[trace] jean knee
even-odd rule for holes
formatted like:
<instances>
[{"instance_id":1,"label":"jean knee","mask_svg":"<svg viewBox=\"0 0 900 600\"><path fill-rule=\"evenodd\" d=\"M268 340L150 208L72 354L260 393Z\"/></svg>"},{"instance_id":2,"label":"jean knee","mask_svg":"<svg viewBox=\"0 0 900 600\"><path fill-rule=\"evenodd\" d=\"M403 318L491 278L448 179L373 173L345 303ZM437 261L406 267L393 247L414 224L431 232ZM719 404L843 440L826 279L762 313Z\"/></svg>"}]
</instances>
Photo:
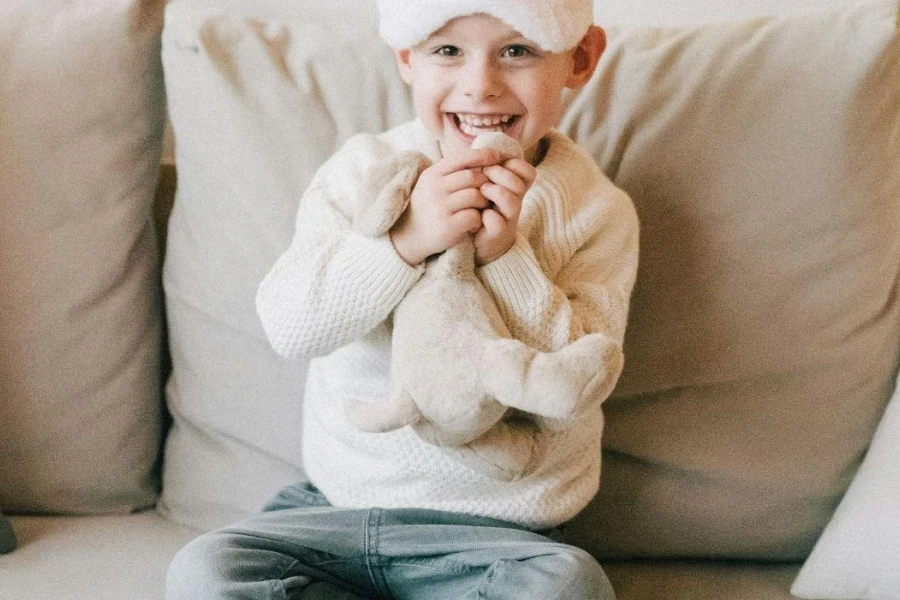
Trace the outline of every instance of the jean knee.
<instances>
[{"instance_id":1,"label":"jean knee","mask_svg":"<svg viewBox=\"0 0 900 600\"><path fill-rule=\"evenodd\" d=\"M587 552L577 547L571 547L560 553L559 557L566 566L559 571L564 576L563 588L570 590L571 598L580 598L602 600L615 600L615 595L613 589L605 572L597 561Z\"/></svg>"},{"instance_id":2,"label":"jean knee","mask_svg":"<svg viewBox=\"0 0 900 600\"><path fill-rule=\"evenodd\" d=\"M212 533L200 536L187 544L174 556L169 565L166 578L166 600L204 600L218 597L222 584L227 578L227 574L222 571L226 561L222 560L227 543L219 534Z\"/></svg>"},{"instance_id":3,"label":"jean knee","mask_svg":"<svg viewBox=\"0 0 900 600\"><path fill-rule=\"evenodd\" d=\"M590 554L576 547L559 544L534 548L538 551L529 557L524 556L503 558L494 562L488 570L478 589L479 598L518 598L523 590L528 590L530 597L546 600L615 600L613 589L603 569Z\"/></svg>"}]
</instances>

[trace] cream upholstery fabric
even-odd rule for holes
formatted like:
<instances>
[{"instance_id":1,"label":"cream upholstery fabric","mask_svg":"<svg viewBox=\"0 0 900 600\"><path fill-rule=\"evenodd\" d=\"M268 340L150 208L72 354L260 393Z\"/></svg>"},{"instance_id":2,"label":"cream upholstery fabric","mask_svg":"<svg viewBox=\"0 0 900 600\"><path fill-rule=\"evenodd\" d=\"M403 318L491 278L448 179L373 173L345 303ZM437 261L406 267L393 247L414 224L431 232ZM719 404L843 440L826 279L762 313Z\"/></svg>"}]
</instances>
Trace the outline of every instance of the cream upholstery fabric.
<instances>
[{"instance_id":1,"label":"cream upholstery fabric","mask_svg":"<svg viewBox=\"0 0 900 600\"><path fill-rule=\"evenodd\" d=\"M195 536L197 532L171 523L154 511L124 516L60 517L14 517L10 519L19 537L20 546L16 551L0 558L0 598L14 600L163 600L165 574L169 561L180 548Z\"/></svg>"}]
</instances>

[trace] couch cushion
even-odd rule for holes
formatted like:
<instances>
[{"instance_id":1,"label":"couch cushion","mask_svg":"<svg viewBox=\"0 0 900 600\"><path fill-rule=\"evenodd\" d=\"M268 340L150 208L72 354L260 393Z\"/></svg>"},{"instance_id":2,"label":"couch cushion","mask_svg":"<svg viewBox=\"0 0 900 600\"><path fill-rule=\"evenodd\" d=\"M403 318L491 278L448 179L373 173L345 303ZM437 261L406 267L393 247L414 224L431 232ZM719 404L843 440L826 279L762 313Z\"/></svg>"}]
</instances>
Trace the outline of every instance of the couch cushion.
<instances>
[{"instance_id":1,"label":"couch cushion","mask_svg":"<svg viewBox=\"0 0 900 600\"><path fill-rule=\"evenodd\" d=\"M0 598L14 600L163 600L165 574L169 561L180 548L198 534L194 531L175 525L153 511L125 516L77 517L14 517L10 519L19 537L20 546L15 552L0 558Z\"/></svg>"},{"instance_id":2,"label":"couch cushion","mask_svg":"<svg viewBox=\"0 0 900 600\"><path fill-rule=\"evenodd\" d=\"M15 552L0 559L0 597L18 600L163 600L164 578L168 563L180 547L197 535L195 531L174 525L153 511L122 517L12 517L12 522L21 539L21 547ZM797 565L739 564L704 562L614 562L604 566L615 588L618 600L791 600L786 591L797 569ZM302 600L326 600L311 591Z\"/></svg>"},{"instance_id":3,"label":"couch cushion","mask_svg":"<svg viewBox=\"0 0 900 600\"><path fill-rule=\"evenodd\" d=\"M290 241L299 197L316 169L347 137L360 130L378 131L410 115L406 90L390 59L389 50L373 50L370 38L341 35L322 24L299 19L284 25L231 17L205 18L202 13L174 3L168 9L163 52L171 118L175 135L179 186L170 222L164 281L174 371L165 392L175 420L167 440L162 507L171 518L196 526L215 527L257 510L283 485L300 476L300 412L306 373L305 364L285 361L271 350L255 312L255 293L260 280Z\"/></svg>"},{"instance_id":4,"label":"couch cushion","mask_svg":"<svg viewBox=\"0 0 900 600\"><path fill-rule=\"evenodd\" d=\"M613 561L603 565L615 590L617 600L794 600L788 591L800 565L795 564L699 561L658 561Z\"/></svg>"},{"instance_id":5,"label":"couch cushion","mask_svg":"<svg viewBox=\"0 0 900 600\"><path fill-rule=\"evenodd\" d=\"M599 73L568 111L564 128L582 142L635 201L642 222L641 261L625 348L626 368L613 398L606 403L605 461L600 495L576 521L578 540L602 556L679 556L801 560L807 555L859 465L891 391L900 342L900 300L896 294L900 248L900 60L896 0L885 0L805 15L683 29L614 31Z\"/></svg>"},{"instance_id":6,"label":"couch cushion","mask_svg":"<svg viewBox=\"0 0 900 600\"><path fill-rule=\"evenodd\" d=\"M156 0L95 0L91 2L4 0L0 7L0 307L0 507L8 511L71 513L125 512L152 504L156 498L161 414L159 359L161 311L158 288L158 260L150 211L161 149L164 101L158 52L163 3Z\"/></svg>"}]
</instances>

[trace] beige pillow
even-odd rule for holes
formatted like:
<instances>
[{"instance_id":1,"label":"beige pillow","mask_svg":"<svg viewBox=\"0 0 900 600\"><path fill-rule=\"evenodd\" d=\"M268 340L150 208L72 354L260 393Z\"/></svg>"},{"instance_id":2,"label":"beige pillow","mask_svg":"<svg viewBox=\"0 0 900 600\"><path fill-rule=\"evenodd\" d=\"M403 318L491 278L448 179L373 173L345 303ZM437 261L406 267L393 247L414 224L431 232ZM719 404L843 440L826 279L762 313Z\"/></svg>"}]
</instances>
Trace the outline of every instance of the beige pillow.
<instances>
[{"instance_id":1,"label":"beige pillow","mask_svg":"<svg viewBox=\"0 0 900 600\"><path fill-rule=\"evenodd\" d=\"M612 43L595 78L574 103L563 124L634 199L642 222L641 263L626 342L626 369L613 398L606 405L605 458L601 490L596 500L569 529L573 538L600 556L714 557L801 560L806 557L857 469L887 400L900 345L900 306L896 292L900 252L900 59L896 0L877 0L793 18L774 18L699 28L611 31Z\"/></svg>"},{"instance_id":2,"label":"beige pillow","mask_svg":"<svg viewBox=\"0 0 900 600\"><path fill-rule=\"evenodd\" d=\"M170 220L164 279L173 368L166 395L175 420L167 439L161 509L170 518L195 527L212 528L258 510L277 489L300 476L300 415L306 371L305 363L282 360L269 346L255 312L256 287L291 239L299 198L317 167L356 131L378 131L407 119L412 112L405 87L395 69L390 52L367 33L352 36L353 24L345 24L340 31L305 19L266 22L233 17L210 17L185 5L169 5L163 43L163 56L179 177L176 201Z\"/></svg>"},{"instance_id":3,"label":"beige pillow","mask_svg":"<svg viewBox=\"0 0 900 600\"><path fill-rule=\"evenodd\" d=\"M567 532L599 556L697 556L804 559L858 465L887 398L891 372L898 359L898 305L891 294L900 263L898 197L896 86L885 70L895 68L895 0L880 0L796 18L774 18L692 29L612 29L610 49L590 86L574 98L561 127L588 148L616 181L634 196L642 221L642 263L626 347L627 371L607 410L607 446L601 494ZM307 20L253 22L170 11L163 49L181 180L165 274L175 370L168 393L176 424L168 440L164 501L167 513L188 524L214 526L258 509L268 495L300 474L299 417L305 366L282 362L269 350L253 311L254 287L291 238L296 200L317 166L352 132L384 129L413 115L389 54L373 33L354 34Z\"/></svg>"},{"instance_id":4,"label":"beige pillow","mask_svg":"<svg viewBox=\"0 0 900 600\"><path fill-rule=\"evenodd\" d=\"M69 513L125 512L152 505L156 497L161 419L159 359L161 312L158 288L158 259L150 213L160 154L164 103L159 55L162 3L149 0L73 2L61 0L3 0L0 4L0 305L0 505L6 511Z\"/></svg>"}]
</instances>

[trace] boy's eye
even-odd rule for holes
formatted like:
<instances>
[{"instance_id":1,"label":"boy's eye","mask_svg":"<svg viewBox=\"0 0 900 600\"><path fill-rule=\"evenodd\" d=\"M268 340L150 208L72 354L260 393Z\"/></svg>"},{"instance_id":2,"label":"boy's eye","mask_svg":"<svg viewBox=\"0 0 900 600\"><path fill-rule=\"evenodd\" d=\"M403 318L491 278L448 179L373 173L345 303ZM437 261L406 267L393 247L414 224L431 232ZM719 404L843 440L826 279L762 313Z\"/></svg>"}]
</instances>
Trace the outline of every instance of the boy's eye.
<instances>
[{"instance_id":1,"label":"boy's eye","mask_svg":"<svg viewBox=\"0 0 900 600\"><path fill-rule=\"evenodd\" d=\"M527 46L515 44L504 48L503 52L503 56L511 58L521 58L529 56L534 55L534 52L529 48Z\"/></svg>"},{"instance_id":2,"label":"boy's eye","mask_svg":"<svg viewBox=\"0 0 900 600\"><path fill-rule=\"evenodd\" d=\"M459 48L451 45L444 45L439 47L434 50L434 54L441 56L450 57L454 57L459 56L460 52Z\"/></svg>"}]
</instances>

